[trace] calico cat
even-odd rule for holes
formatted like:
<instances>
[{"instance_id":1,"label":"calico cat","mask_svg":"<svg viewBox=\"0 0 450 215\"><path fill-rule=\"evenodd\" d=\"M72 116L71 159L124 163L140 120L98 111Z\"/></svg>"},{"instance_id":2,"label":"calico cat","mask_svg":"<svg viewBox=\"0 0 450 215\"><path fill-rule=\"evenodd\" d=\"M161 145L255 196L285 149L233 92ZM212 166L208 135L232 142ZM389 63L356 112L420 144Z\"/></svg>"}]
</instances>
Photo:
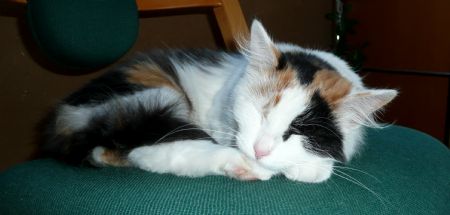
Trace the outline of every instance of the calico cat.
<instances>
[{"instance_id":1,"label":"calico cat","mask_svg":"<svg viewBox=\"0 0 450 215\"><path fill-rule=\"evenodd\" d=\"M362 143L363 130L365 126L377 126L373 119L373 114L394 98L398 92L388 89L367 89L359 78L344 61L327 52L306 49L290 44L273 42L259 21L253 21L249 40L243 43L240 53L232 53L208 50L154 50L140 56L92 81L78 91L65 98L56 108L46 128L46 142L43 147L43 151L56 158L75 164L86 162L96 166L130 166L153 172L195 177L210 175L224 175L243 180L266 180L280 173L292 180L306 182L322 182L330 177L335 163L348 161Z\"/></svg>"}]
</instances>

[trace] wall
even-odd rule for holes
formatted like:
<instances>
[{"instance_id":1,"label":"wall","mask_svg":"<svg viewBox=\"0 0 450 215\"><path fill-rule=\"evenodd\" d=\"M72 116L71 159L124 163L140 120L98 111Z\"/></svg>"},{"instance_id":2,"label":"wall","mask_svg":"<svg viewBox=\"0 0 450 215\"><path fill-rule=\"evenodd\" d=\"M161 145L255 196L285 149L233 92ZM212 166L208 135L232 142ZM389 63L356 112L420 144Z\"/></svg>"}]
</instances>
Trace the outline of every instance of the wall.
<instances>
[{"instance_id":1,"label":"wall","mask_svg":"<svg viewBox=\"0 0 450 215\"><path fill-rule=\"evenodd\" d=\"M94 77L99 75L106 70L85 74L76 74L56 68L43 57L32 41L26 28L26 24L23 20L24 11L20 8L0 4L0 69L0 96L1 100L0 113L0 170L29 158L34 150L35 130L36 125L50 107L66 94L76 89ZM241 4L248 23L256 17L262 21L276 40L287 41L315 48L324 48L329 47L331 39L331 23L324 18L325 14L332 10L332 1L328 0L310 1L285 0L281 5L280 1L262 0L242 0ZM140 20L140 33L135 45L129 53L140 51L156 47L200 47L217 48L215 26L210 23L206 13L188 15L156 16L151 14Z\"/></svg>"},{"instance_id":2,"label":"wall","mask_svg":"<svg viewBox=\"0 0 450 215\"><path fill-rule=\"evenodd\" d=\"M367 58L366 67L384 70L386 72L380 73L370 69L365 70L366 81L369 85L379 87L389 86L400 90L400 96L390 106L384 117L387 121L394 121L398 124L421 130L448 144L448 140L449 124L448 110L450 66L450 13L450 1L444 0L425 1L421 0L391 0L387 1L355 0L348 0L353 9L350 16L357 19L359 23L355 29L357 33L350 40L355 43L369 42L369 46L364 50ZM417 73L410 73L411 69Z\"/></svg>"}]
</instances>

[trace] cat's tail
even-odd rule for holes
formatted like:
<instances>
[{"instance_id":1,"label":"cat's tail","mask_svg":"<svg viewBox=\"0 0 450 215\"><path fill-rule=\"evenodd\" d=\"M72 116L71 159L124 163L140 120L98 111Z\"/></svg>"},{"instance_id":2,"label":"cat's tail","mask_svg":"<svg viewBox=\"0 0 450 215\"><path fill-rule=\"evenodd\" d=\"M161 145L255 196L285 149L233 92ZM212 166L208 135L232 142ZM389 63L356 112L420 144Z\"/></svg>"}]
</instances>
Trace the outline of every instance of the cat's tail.
<instances>
[{"instance_id":1,"label":"cat's tail","mask_svg":"<svg viewBox=\"0 0 450 215\"><path fill-rule=\"evenodd\" d=\"M71 106L66 104L60 105L58 109L50 116L44 132L45 142L41 148L42 154L62 160L72 164L91 163L97 159L92 159L93 150L98 147L120 156L126 157L131 150L139 146L157 144L181 139L204 138L210 138L205 132L188 121L189 110L182 98L174 96L168 97L155 89L149 91L146 95L124 98L93 106Z\"/></svg>"}]
</instances>

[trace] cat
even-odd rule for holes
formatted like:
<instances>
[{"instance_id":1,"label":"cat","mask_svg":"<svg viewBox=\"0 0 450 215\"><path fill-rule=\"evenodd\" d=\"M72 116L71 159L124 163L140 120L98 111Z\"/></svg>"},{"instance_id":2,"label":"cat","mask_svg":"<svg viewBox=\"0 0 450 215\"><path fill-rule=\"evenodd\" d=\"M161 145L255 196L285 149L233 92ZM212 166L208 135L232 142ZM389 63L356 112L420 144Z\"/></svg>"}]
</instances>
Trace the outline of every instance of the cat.
<instances>
[{"instance_id":1,"label":"cat","mask_svg":"<svg viewBox=\"0 0 450 215\"><path fill-rule=\"evenodd\" d=\"M236 53L200 49L184 50L154 50L139 56L93 80L84 87L65 98L53 111L45 130L46 143L41 148L46 154L73 164L87 163L97 166L135 167L157 173L169 173L181 176L197 177L209 175L222 175L242 180L269 180L272 176L281 174L291 180L312 183L322 182L331 177L335 163L349 161L363 142L364 126L377 127L373 115L397 95L397 91L390 89L369 89L364 86L359 76L342 60L331 53L303 48L291 44L274 42L259 21L253 20L249 38L241 44L241 50Z\"/></svg>"}]
</instances>

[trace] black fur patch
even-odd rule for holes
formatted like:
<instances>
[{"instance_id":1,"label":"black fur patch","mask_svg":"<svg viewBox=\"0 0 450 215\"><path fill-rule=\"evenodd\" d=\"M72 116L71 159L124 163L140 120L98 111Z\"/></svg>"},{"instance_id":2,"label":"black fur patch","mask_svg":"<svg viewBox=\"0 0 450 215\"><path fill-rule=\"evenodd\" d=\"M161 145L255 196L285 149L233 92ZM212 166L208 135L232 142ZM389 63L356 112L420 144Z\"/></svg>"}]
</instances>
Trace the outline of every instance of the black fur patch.
<instances>
[{"instance_id":1,"label":"black fur patch","mask_svg":"<svg viewBox=\"0 0 450 215\"><path fill-rule=\"evenodd\" d=\"M276 69L277 70L281 70L286 69L287 65L287 61L286 56L282 53L278 59L278 63Z\"/></svg>"},{"instance_id":2,"label":"black fur patch","mask_svg":"<svg viewBox=\"0 0 450 215\"><path fill-rule=\"evenodd\" d=\"M334 117L329 106L324 99L320 96L318 92L315 92L311 100L311 103L309 107L306 111L295 118L288 129L283 136L283 139L286 140L293 134L306 136L308 143L306 145L307 149L322 156L331 157L340 161L344 161L345 159L342 149L342 134L339 128L338 128Z\"/></svg>"},{"instance_id":3,"label":"black fur patch","mask_svg":"<svg viewBox=\"0 0 450 215\"><path fill-rule=\"evenodd\" d=\"M286 52L282 54L287 62L287 64L291 65L297 72L297 76L301 84L305 85L309 84L313 81L315 73L320 70L325 69L331 70L335 70L331 65L319 58L311 54L304 53L300 52Z\"/></svg>"},{"instance_id":4,"label":"black fur patch","mask_svg":"<svg viewBox=\"0 0 450 215\"><path fill-rule=\"evenodd\" d=\"M109 149L113 149L125 155L134 148L145 145L160 144L180 140L188 140L195 139L210 140L215 143L214 139L198 127L189 123L174 117L171 108L164 108L149 112L143 107L131 109L113 110L94 117L90 120L89 125L84 129L76 132L67 136L48 133L47 144L45 154L65 161L72 164L78 164L84 162L91 150L97 146L102 146ZM49 126L49 129L54 129L54 126Z\"/></svg>"},{"instance_id":5,"label":"black fur patch","mask_svg":"<svg viewBox=\"0 0 450 215\"><path fill-rule=\"evenodd\" d=\"M122 95L127 95L144 89L144 87L127 82L125 75L120 71L112 71L93 80L86 85L84 87L68 96L64 101L66 103L73 106L76 106L84 104L98 104L110 99L115 96Z\"/></svg>"}]
</instances>

